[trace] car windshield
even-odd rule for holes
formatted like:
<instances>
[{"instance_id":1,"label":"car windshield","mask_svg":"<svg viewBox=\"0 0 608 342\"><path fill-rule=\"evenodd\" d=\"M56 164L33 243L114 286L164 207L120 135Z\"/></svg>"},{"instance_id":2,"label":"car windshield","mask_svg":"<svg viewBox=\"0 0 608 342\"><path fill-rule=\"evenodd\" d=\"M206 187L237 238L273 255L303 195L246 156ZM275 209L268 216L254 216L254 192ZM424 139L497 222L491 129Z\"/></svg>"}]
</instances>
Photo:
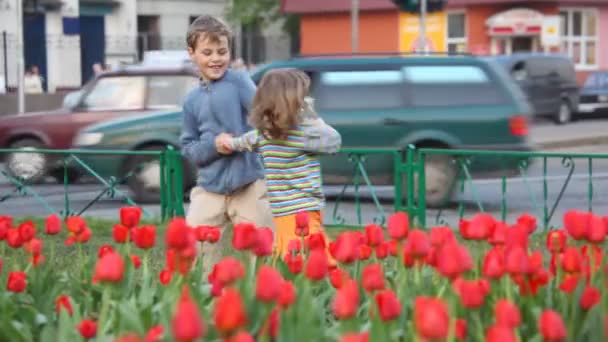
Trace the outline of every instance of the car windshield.
<instances>
[{"instance_id":1,"label":"car windshield","mask_svg":"<svg viewBox=\"0 0 608 342\"><path fill-rule=\"evenodd\" d=\"M113 76L109 77L102 77L98 79L93 88L86 96L81 106L88 110L131 110L144 108L144 100L145 76Z\"/></svg>"},{"instance_id":2,"label":"car windshield","mask_svg":"<svg viewBox=\"0 0 608 342\"><path fill-rule=\"evenodd\" d=\"M149 76L148 83L147 107L154 109L161 109L181 107L182 102L189 91L198 83L198 79L196 77L189 75L164 75L162 76Z\"/></svg>"},{"instance_id":3,"label":"car windshield","mask_svg":"<svg viewBox=\"0 0 608 342\"><path fill-rule=\"evenodd\" d=\"M606 89L608 89L608 72L596 72L598 73L593 73L589 75L584 85L585 88Z\"/></svg>"}]
</instances>

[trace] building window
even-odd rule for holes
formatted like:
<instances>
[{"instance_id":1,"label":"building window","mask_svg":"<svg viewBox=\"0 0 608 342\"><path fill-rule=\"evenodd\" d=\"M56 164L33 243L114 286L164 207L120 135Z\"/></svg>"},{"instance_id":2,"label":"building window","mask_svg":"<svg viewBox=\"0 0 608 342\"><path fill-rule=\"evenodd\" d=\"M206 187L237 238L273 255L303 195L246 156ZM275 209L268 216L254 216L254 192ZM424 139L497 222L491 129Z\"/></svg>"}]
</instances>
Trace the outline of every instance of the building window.
<instances>
[{"instance_id":1,"label":"building window","mask_svg":"<svg viewBox=\"0 0 608 342\"><path fill-rule=\"evenodd\" d=\"M447 14L447 51L451 53L462 53L467 51L466 32L466 17L464 12L455 12Z\"/></svg>"},{"instance_id":2,"label":"building window","mask_svg":"<svg viewBox=\"0 0 608 342\"><path fill-rule=\"evenodd\" d=\"M593 68L597 67L597 40L597 23L598 15L596 9L588 8L590 9L560 9L562 43L562 51L572 58L573 62L578 69Z\"/></svg>"}]
</instances>

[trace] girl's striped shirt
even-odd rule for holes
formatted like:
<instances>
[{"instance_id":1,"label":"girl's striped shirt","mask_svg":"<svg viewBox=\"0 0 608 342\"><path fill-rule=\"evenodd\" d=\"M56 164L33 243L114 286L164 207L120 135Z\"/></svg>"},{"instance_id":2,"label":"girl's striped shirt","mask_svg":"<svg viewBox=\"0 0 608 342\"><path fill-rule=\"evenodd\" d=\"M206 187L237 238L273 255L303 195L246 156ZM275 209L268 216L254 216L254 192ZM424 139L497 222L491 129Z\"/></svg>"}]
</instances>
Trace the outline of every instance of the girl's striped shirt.
<instances>
[{"instance_id":1,"label":"girl's striped shirt","mask_svg":"<svg viewBox=\"0 0 608 342\"><path fill-rule=\"evenodd\" d=\"M235 151L250 151L257 150L261 155L265 170L265 175L271 209L274 216L283 216L293 214L299 211L312 211L321 210L324 205L324 195L322 190L320 165L317 154L324 153L336 153L341 147L341 136L335 129L324 123L322 119L316 117L306 119L297 127L289 132L285 140L271 140L266 138L257 130L253 130L239 137L231 139L231 148Z\"/></svg>"}]
</instances>

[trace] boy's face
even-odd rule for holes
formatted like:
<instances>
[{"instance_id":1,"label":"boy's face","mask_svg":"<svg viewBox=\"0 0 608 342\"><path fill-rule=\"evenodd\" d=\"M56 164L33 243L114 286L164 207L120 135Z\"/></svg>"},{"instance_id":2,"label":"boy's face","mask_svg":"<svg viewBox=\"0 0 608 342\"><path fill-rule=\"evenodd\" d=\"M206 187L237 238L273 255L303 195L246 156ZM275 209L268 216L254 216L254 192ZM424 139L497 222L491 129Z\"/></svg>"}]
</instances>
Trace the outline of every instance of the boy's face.
<instances>
[{"instance_id":1,"label":"boy's face","mask_svg":"<svg viewBox=\"0 0 608 342\"><path fill-rule=\"evenodd\" d=\"M228 42L228 38L224 36L220 36L218 40L208 39L208 35L202 34L198 37L194 50L190 47L188 48L188 52L192 60L198 67L204 79L211 80L216 80L221 78L228 68L230 60L230 51Z\"/></svg>"}]
</instances>

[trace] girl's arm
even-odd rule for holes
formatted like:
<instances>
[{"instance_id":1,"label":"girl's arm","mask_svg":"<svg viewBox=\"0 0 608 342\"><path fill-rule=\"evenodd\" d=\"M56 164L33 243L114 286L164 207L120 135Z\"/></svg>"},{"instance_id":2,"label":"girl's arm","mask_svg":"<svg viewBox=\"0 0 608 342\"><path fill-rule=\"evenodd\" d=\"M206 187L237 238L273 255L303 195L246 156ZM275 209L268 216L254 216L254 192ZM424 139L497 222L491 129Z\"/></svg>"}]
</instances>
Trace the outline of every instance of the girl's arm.
<instances>
[{"instance_id":1,"label":"girl's arm","mask_svg":"<svg viewBox=\"0 0 608 342\"><path fill-rule=\"evenodd\" d=\"M251 152L257 149L262 137L258 132L258 131L254 129L238 137L231 137L228 141L229 145L227 146L233 151L237 151L241 152L243 151L247 151Z\"/></svg>"},{"instance_id":2,"label":"girl's arm","mask_svg":"<svg viewBox=\"0 0 608 342\"><path fill-rule=\"evenodd\" d=\"M305 135L304 145L303 149L308 152L333 154L339 151L341 147L341 135L332 127L326 124L322 119L317 117L318 118L307 118L302 124L303 131Z\"/></svg>"}]
</instances>

